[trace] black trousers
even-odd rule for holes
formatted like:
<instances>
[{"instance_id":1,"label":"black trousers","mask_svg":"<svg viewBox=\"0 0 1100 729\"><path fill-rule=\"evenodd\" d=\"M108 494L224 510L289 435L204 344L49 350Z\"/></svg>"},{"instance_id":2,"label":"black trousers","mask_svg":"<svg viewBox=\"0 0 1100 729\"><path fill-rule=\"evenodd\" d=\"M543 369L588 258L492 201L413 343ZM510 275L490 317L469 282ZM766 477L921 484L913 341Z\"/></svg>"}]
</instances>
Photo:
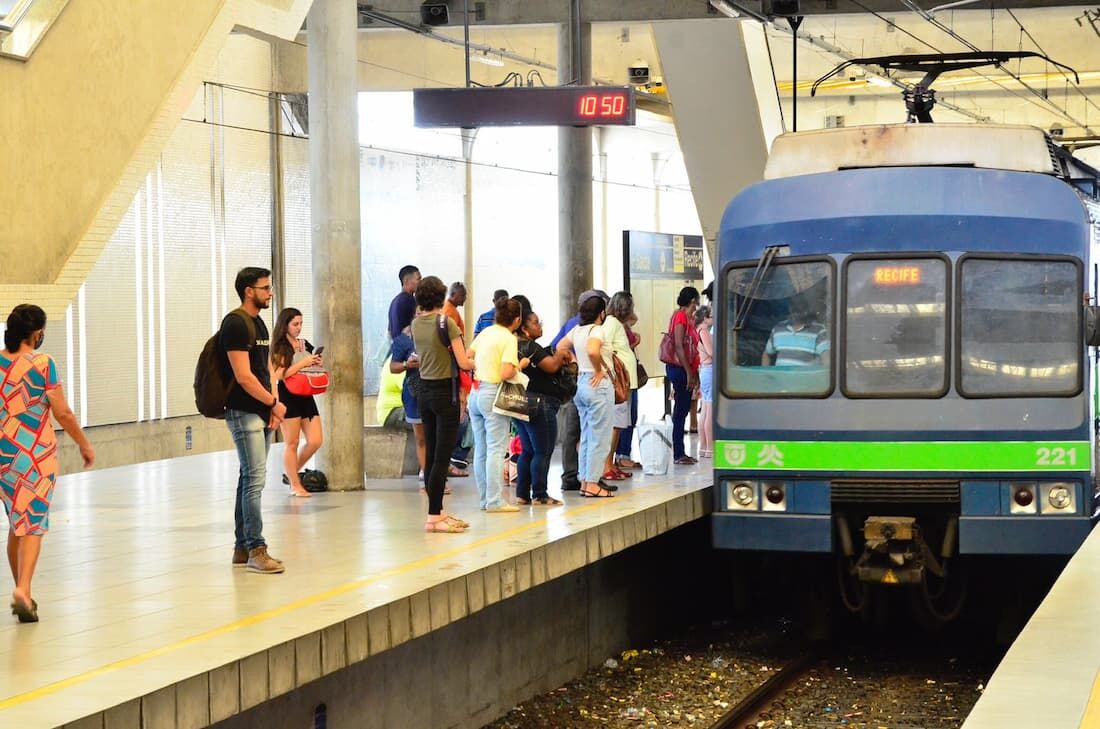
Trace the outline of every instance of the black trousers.
<instances>
[{"instance_id":1,"label":"black trousers","mask_svg":"<svg viewBox=\"0 0 1100 729\"><path fill-rule=\"evenodd\" d=\"M429 501L429 516L442 513L444 488L450 463L450 455L456 441L459 424L459 407L456 401L452 401L452 384L450 380L422 380L418 399L425 437L425 486Z\"/></svg>"},{"instance_id":2,"label":"black trousers","mask_svg":"<svg viewBox=\"0 0 1100 729\"><path fill-rule=\"evenodd\" d=\"M576 488L578 483L578 464L579 458L578 449L581 433L580 417L574 402L571 399L562 403L559 412L559 432L561 433L563 470L561 482L563 488L570 487Z\"/></svg>"}]
</instances>

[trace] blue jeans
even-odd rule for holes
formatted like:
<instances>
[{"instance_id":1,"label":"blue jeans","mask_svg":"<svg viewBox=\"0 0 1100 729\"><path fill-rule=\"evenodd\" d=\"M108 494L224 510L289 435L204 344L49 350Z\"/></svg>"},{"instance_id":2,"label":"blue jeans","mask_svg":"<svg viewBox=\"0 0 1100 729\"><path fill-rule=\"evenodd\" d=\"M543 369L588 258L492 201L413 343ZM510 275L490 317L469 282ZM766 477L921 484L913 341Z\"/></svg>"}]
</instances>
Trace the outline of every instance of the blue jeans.
<instances>
[{"instance_id":1,"label":"blue jeans","mask_svg":"<svg viewBox=\"0 0 1100 729\"><path fill-rule=\"evenodd\" d=\"M503 497L504 477L503 472L504 460L507 455L511 418L492 412L492 406L499 389L499 383L482 383L471 393L468 403L469 417L474 435L474 475L478 490L480 506L484 509L502 506L505 502Z\"/></svg>"},{"instance_id":2,"label":"blue jeans","mask_svg":"<svg viewBox=\"0 0 1100 729\"><path fill-rule=\"evenodd\" d=\"M522 449L517 466L516 493L517 498L527 499L547 497L548 471L557 436L557 415L561 401L549 396L543 396L541 404L531 416L529 422L514 420L522 443Z\"/></svg>"},{"instance_id":3,"label":"blue jeans","mask_svg":"<svg viewBox=\"0 0 1100 729\"><path fill-rule=\"evenodd\" d=\"M616 458L628 459L631 456L632 446L636 423L638 418L638 389L632 389L630 394L631 422L630 427L621 430L616 451Z\"/></svg>"},{"instance_id":4,"label":"blue jeans","mask_svg":"<svg viewBox=\"0 0 1100 729\"><path fill-rule=\"evenodd\" d=\"M678 459L684 457L685 453L684 439L685 435L685 423L690 411L692 400L692 390L688 388L688 382L687 371L682 367L666 364L666 374L673 387L674 406L672 414L673 434L673 458Z\"/></svg>"},{"instance_id":5,"label":"blue jeans","mask_svg":"<svg viewBox=\"0 0 1100 729\"><path fill-rule=\"evenodd\" d=\"M579 460L580 477L582 482L598 483L602 477L604 464L610 448L612 433L612 419L614 403L614 392L612 382L605 376L597 387L591 385L592 373L585 372L580 374L577 393L574 397L581 423L581 434Z\"/></svg>"},{"instance_id":6,"label":"blue jeans","mask_svg":"<svg viewBox=\"0 0 1100 729\"><path fill-rule=\"evenodd\" d=\"M266 463L272 432L266 429L266 423L262 417L253 413L229 409L226 413L226 422L237 450L240 464L235 506L235 547L250 550L267 545L262 534L261 495L266 482Z\"/></svg>"}]
</instances>

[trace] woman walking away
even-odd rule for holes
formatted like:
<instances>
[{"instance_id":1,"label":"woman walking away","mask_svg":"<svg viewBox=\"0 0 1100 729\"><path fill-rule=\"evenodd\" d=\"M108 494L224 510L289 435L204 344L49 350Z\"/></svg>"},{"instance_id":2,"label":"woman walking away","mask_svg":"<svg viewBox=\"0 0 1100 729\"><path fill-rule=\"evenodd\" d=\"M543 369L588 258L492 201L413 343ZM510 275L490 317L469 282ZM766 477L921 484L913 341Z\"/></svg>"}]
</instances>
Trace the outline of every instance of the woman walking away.
<instances>
[{"instance_id":1,"label":"woman walking away","mask_svg":"<svg viewBox=\"0 0 1100 729\"><path fill-rule=\"evenodd\" d=\"M32 597L31 583L41 548L41 541L49 526L48 513L58 472L56 437L48 418L52 412L57 422L78 445L86 469L94 464L94 451L66 400L53 359L47 354L35 351L43 344L46 314L39 306L21 303L9 314L4 335L4 349L0 354L0 390L3 394L0 406L0 493L10 525L7 547L7 555L15 586L10 607L21 623L38 622L37 602Z\"/></svg>"},{"instance_id":2,"label":"woman walking away","mask_svg":"<svg viewBox=\"0 0 1100 729\"><path fill-rule=\"evenodd\" d=\"M672 418L674 463L682 465L696 464L696 459L686 454L684 445L685 423L692 405L692 393L699 383L698 333L693 322L693 317L699 301L699 292L692 286L682 288L677 299L678 308L671 317L668 331L673 338L675 364L666 363L666 374L673 387L674 403Z\"/></svg>"},{"instance_id":3,"label":"woman walking away","mask_svg":"<svg viewBox=\"0 0 1100 729\"><path fill-rule=\"evenodd\" d=\"M286 415L281 425L281 430L285 443L283 480L290 485L291 496L312 497L311 493L304 488L301 482L299 471L320 448L323 441L322 424L314 397L298 395L290 392L284 381L306 368L323 366L321 354L315 354L313 345L300 337L303 322L301 312L295 308L284 308L277 318L271 340L270 357L273 375L272 380L277 382L277 393L273 392L286 407ZM300 451L298 445L303 434L305 441Z\"/></svg>"},{"instance_id":4,"label":"woman walking away","mask_svg":"<svg viewBox=\"0 0 1100 729\"><path fill-rule=\"evenodd\" d=\"M537 343L537 339L543 335L541 320L535 312L527 311L520 329L517 350L518 356L530 362L523 371L529 378L527 392L538 396L539 404L530 415L529 422L516 420L522 447L517 469L516 496L518 503L555 506L563 503L548 495L548 472L557 437L557 415L562 399L569 394L564 393L553 377L573 358L569 350L560 348L555 352Z\"/></svg>"},{"instance_id":5,"label":"woman walking away","mask_svg":"<svg viewBox=\"0 0 1100 729\"><path fill-rule=\"evenodd\" d=\"M713 457L713 412L712 408L713 398L713 343L712 332L713 320L710 306L701 306L695 313L696 328L699 336L699 378L702 406L699 430L699 457Z\"/></svg>"},{"instance_id":6,"label":"woman walking away","mask_svg":"<svg viewBox=\"0 0 1100 729\"><path fill-rule=\"evenodd\" d=\"M489 513L506 513L519 511L518 507L508 503L503 496L504 478L504 460L508 455L510 417L493 412L493 404L503 381L511 379L529 364L529 359L520 360L517 353L517 340L514 333L521 324L521 304L513 299L505 298L496 301L493 324L480 332L470 346L475 363L475 389L469 401L469 415L475 442L474 472L481 508Z\"/></svg>"},{"instance_id":7,"label":"woman walking away","mask_svg":"<svg viewBox=\"0 0 1100 729\"><path fill-rule=\"evenodd\" d=\"M614 355L621 360L628 374L630 394L625 402L613 405L611 446L605 459L603 478L608 481L618 481L632 476L631 472L620 469L615 462L615 454L618 449L620 434L631 427L631 402L635 398L638 385L637 376L637 360L631 345L627 325L632 320L636 321L633 297L629 292L620 291L611 298L603 325L605 340L610 346Z\"/></svg>"},{"instance_id":8,"label":"woman walking away","mask_svg":"<svg viewBox=\"0 0 1100 729\"><path fill-rule=\"evenodd\" d=\"M421 280L415 292L416 303L420 310L413 320L411 327L414 349L418 353L420 376L418 403L425 436L425 487L428 497L428 513L424 528L428 532L461 533L469 527L468 523L443 512L443 499L451 452L456 441L459 423L458 380L457 368L468 370L473 368L473 362L467 357L460 331L454 321L442 313L447 288L437 276L429 276Z\"/></svg>"},{"instance_id":9,"label":"woman walking away","mask_svg":"<svg viewBox=\"0 0 1100 729\"><path fill-rule=\"evenodd\" d=\"M579 324L559 342L559 347L576 350L579 374L577 394L574 399L581 422L581 432L579 462L582 495L590 497L610 497L617 487L608 484L601 479L606 457L611 444L614 392L609 369L612 351L602 326L605 313L605 303L601 297L591 297L579 306Z\"/></svg>"}]
</instances>

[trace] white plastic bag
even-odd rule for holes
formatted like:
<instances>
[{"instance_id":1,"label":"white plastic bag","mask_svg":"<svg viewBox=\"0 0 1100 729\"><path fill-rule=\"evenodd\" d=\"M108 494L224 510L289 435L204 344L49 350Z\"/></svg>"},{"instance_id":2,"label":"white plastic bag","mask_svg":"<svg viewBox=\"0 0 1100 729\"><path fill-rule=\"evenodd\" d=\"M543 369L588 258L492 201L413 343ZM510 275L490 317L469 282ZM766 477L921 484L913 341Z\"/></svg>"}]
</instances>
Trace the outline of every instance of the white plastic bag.
<instances>
[{"instance_id":1,"label":"white plastic bag","mask_svg":"<svg viewBox=\"0 0 1100 729\"><path fill-rule=\"evenodd\" d=\"M664 418L655 422L649 422L644 417L637 425L639 448L643 473L649 475L663 475L667 473L672 459L672 424L670 419Z\"/></svg>"}]
</instances>

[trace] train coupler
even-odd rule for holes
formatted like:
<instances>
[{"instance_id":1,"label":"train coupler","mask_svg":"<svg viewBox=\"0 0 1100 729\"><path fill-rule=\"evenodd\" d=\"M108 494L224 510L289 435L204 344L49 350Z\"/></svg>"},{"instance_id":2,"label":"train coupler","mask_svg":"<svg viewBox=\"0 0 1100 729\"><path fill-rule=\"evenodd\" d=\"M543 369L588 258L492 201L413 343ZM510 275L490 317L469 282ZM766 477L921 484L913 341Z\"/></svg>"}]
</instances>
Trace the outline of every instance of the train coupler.
<instances>
[{"instance_id":1,"label":"train coupler","mask_svg":"<svg viewBox=\"0 0 1100 729\"><path fill-rule=\"evenodd\" d=\"M864 551L856 565L856 573L860 581L891 585L896 584L920 584L924 578L925 558L928 552L915 519L911 517L883 517L871 516L864 523Z\"/></svg>"}]
</instances>

